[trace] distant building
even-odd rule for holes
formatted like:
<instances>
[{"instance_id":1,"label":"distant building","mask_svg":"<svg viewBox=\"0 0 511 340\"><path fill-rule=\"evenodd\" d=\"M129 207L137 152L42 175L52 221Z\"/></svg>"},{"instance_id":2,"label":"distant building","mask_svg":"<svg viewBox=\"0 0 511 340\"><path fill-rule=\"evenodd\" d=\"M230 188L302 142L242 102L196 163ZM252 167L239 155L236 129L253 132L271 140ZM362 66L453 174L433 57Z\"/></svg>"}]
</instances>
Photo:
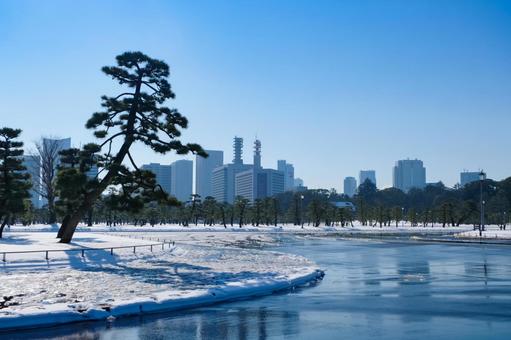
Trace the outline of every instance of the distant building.
<instances>
[{"instance_id":1,"label":"distant building","mask_svg":"<svg viewBox=\"0 0 511 340\"><path fill-rule=\"evenodd\" d=\"M331 203L338 208L346 208L352 210L352 211L356 211L356 209L355 205L351 202L343 201L336 201Z\"/></svg>"},{"instance_id":2,"label":"distant building","mask_svg":"<svg viewBox=\"0 0 511 340\"><path fill-rule=\"evenodd\" d=\"M294 180L294 167L292 164L288 163L284 160L278 160L277 165L277 170L282 172L284 175L284 191L291 191L293 190L295 186Z\"/></svg>"},{"instance_id":3,"label":"distant building","mask_svg":"<svg viewBox=\"0 0 511 340\"><path fill-rule=\"evenodd\" d=\"M371 181L376 187L377 185L375 171L376 170L361 170L359 174L359 185L362 185L367 179Z\"/></svg>"},{"instance_id":4,"label":"distant building","mask_svg":"<svg viewBox=\"0 0 511 340\"><path fill-rule=\"evenodd\" d=\"M44 154L49 155L55 155L54 164L54 169L56 175L57 171L60 164L60 157L59 152L64 150L71 149L71 138L56 139L50 138L42 138L42 145L44 152ZM47 200L45 198L41 197L40 205L41 207L47 204ZM40 169L44 172L44 167ZM41 174L42 177L45 174ZM43 160L40 161L43 162Z\"/></svg>"},{"instance_id":5,"label":"distant building","mask_svg":"<svg viewBox=\"0 0 511 340\"><path fill-rule=\"evenodd\" d=\"M295 178L294 181L294 185L295 189L297 187L302 187L304 186L304 182L303 179L299 178Z\"/></svg>"},{"instance_id":6,"label":"distant building","mask_svg":"<svg viewBox=\"0 0 511 340\"><path fill-rule=\"evenodd\" d=\"M149 163L151 164L146 164L141 167L144 170L150 171L155 174L156 180L157 182L167 194L171 194L172 184L172 177L171 179L172 170L171 165L162 165L159 163Z\"/></svg>"},{"instance_id":7,"label":"distant building","mask_svg":"<svg viewBox=\"0 0 511 340\"><path fill-rule=\"evenodd\" d=\"M285 184L284 172L272 169L263 169L261 165L261 144L259 140L256 140L254 144L254 165L250 169L240 172L235 175L235 196L241 196L248 199L251 204L257 199L261 199L272 196L284 192Z\"/></svg>"},{"instance_id":8,"label":"distant building","mask_svg":"<svg viewBox=\"0 0 511 340\"><path fill-rule=\"evenodd\" d=\"M42 143L42 147L47 150L51 148L57 147L56 148L57 157L56 164L56 168L60 163L60 158L57 154L61 151L66 150L71 148L71 138L57 139L47 138L43 138ZM53 150L49 150L51 151L47 153L49 153Z\"/></svg>"},{"instance_id":9,"label":"distant building","mask_svg":"<svg viewBox=\"0 0 511 340\"><path fill-rule=\"evenodd\" d=\"M238 165L242 165L243 163L242 155L243 153L243 138L239 137L235 136L237 137L234 137L233 146L233 162L231 163Z\"/></svg>"},{"instance_id":10,"label":"distant building","mask_svg":"<svg viewBox=\"0 0 511 340\"><path fill-rule=\"evenodd\" d=\"M40 157L36 155L24 155L23 158L23 165L26 169L25 171L30 175L30 179L32 186L30 190L30 197L33 207L37 209L41 207L41 202L39 193L41 184L40 181L40 174L41 170L40 161Z\"/></svg>"},{"instance_id":11,"label":"distant building","mask_svg":"<svg viewBox=\"0 0 511 340\"><path fill-rule=\"evenodd\" d=\"M184 202L188 201L190 199L193 189L193 161L189 160L179 160L171 163L171 194L179 200L179 201Z\"/></svg>"},{"instance_id":12,"label":"distant building","mask_svg":"<svg viewBox=\"0 0 511 340\"><path fill-rule=\"evenodd\" d=\"M260 169L252 168L252 169L236 174L236 196L241 196L248 199L252 203L257 199L262 199L267 197L271 197L277 194L284 192L284 174L280 171L272 169Z\"/></svg>"},{"instance_id":13,"label":"distant building","mask_svg":"<svg viewBox=\"0 0 511 340\"><path fill-rule=\"evenodd\" d=\"M344 194L348 196L348 197L352 197L356 194L357 186L357 182L355 178L353 177L346 177L344 180Z\"/></svg>"},{"instance_id":14,"label":"distant building","mask_svg":"<svg viewBox=\"0 0 511 340\"><path fill-rule=\"evenodd\" d=\"M195 192L203 198L213 195L212 184L212 180L213 170L223 165L223 151L210 150L206 150L209 156L205 158L198 155L196 156L195 165Z\"/></svg>"},{"instance_id":15,"label":"distant building","mask_svg":"<svg viewBox=\"0 0 511 340\"><path fill-rule=\"evenodd\" d=\"M479 181L479 176L480 172L472 172L464 171L460 173L460 186L462 187L469 183L477 181Z\"/></svg>"},{"instance_id":16,"label":"distant building","mask_svg":"<svg viewBox=\"0 0 511 340\"><path fill-rule=\"evenodd\" d=\"M424 166L422 161L416 159L414 160L406 159L408 160L401 160L397 161L393 169L393 187L401 190L404 192L408 192L412 188L418 188L423 189L426 185L426 170Z\"/></svg>"},{"instance_id":17,"label":"distant building","mask_svg":"<svg viewBox=\"0 0 511 340\"><path fill-rule=\"evenodd\" d=\"M223 202L231 204L234 203L235 193L235 175L240 172L250 169L253 165L247 165L243 164L243 139L239 137L235 137L233 143L233 163L223 165L214 169L212 173L211 185L212 187L212 195L216 201Z\"/></svg>"}]
</instances>

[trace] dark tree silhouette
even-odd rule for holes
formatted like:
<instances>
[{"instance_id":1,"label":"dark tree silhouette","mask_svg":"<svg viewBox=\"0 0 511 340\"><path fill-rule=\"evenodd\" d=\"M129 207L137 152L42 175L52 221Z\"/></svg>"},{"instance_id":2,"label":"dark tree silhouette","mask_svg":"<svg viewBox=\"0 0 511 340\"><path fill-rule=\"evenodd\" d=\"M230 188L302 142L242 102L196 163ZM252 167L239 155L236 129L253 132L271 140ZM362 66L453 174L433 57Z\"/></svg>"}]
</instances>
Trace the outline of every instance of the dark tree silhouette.
<instances>
[{"instance_id":1,"label":"dark tree silhouette","mask_svg":"<svg viewBox=\"0 0 511 340\"><path fill-rule=\"evenodd\" d=\"M94 113L85 126L94 130L94 135L102 141L100 148L108 151L103 155L104 165L102 171L106 172L97 184L85 194L83 199L73 212L66 224L62 225L62 233L61 242L66 243L70 242L78 224L101 194L110 185L117 181L121 181L126 187L130 185L128 181L143 183L137 180L143 172L139 170L130 152L131 147L137 142L142 143L149 147L155 152L163 154L174 151L178 154L186 154L190 152L206 157L207 155L199 144L184 144L178 139L181 134L180 129L188 128L188 120L175 109L171 109L161 105L167 100L175 97L167 80L169 73L168 65L164 62L149 57L140 52L126 52L116 57L117 66L103 67L102 71L120 84L128 87L126 91L114 97L102 96L104 111ZM122 165L126 157L136 171L132 172ZM114 141L120 140L120 146L113 154Z\"/></svg>"},{"instance_id":2,"label":"dark tree silhouette","mask_svg":"<svg viewBox=\"0 0 511 340\"><path fill-rule=\"evenodd\" d=\"M238 214L239 220L239 227L241 228L244 224L244 219L249 200L241 196L237 196L235 199L234 206L236 207L234 207Z\"/></svg>"},{"instance_id":3,"label":"dark tree silhouette","mask_svg":"<svg viewBox=\"0 0 511 340\"><path fill-rule=\"evenodd\" d=\"M23 143L16 140L21 133L21 129L14 129L5 127L0 130L0 224L0 238L2 238L3 231L10 218L15 214L25 211L24 200L29 197L29 190L31 186L28 174L24 172L25 168L22 163L23 149L22 150Z\"/></svg>"}]
</instances>

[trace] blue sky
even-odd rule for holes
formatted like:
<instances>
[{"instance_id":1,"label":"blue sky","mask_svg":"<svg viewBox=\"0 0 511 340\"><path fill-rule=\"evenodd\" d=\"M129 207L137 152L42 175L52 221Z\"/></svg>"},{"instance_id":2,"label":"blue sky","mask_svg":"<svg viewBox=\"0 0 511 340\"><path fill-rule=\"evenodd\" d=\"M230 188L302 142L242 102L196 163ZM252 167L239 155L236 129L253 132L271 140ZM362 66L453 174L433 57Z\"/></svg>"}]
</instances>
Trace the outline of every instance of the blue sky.
<instances>
[{"instance_id":1,"label":"blue sky","mask_svg":"<svg viewBox=\"0 0 511 340\"><path fill-rule=\"evenodd\" d=\"M93 140L92 134L83 128L85 121L99 106L101 94L115 95L119 90L100 70L101 66L113 64L115 55L127 50L138 50L167 62L171 68L171 83L178 97L168 106L175 106L190 119L190 127L184 134L184 140L198 142L206 148L224 150L226 160L232 159L231 144L233 135L245 137L245 160L251 161L253 140L256 135L262 140L263 166L276 167L276 159L286 159L295 164L295 171L309 186L342 189L341 179L351 175L357 177L359 169L376 169L379 187L392 185L391 169L396 160L410 157L422 159L427 169L427 181L458 182L460 170L484 168L492 178L500 179L511 176L511 1L366 1L362 0L342 1L51 1L1 0L0 5L0 63L2 67L0 125L22 128L27 146L42 135L71 136L75 145ZM169 163L179 157L154 155L137 146L135 154L140 163L154 161Z\"/></svg>"}]
</instances>

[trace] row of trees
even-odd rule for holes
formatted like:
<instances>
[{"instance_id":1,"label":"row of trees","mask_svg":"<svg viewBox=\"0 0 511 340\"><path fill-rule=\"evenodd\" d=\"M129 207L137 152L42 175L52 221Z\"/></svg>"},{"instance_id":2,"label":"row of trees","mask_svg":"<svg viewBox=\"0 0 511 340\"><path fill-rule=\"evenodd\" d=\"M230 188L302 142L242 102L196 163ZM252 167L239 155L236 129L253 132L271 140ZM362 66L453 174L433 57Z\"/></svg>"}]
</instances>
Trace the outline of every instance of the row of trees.
<instances>
[{"instance_id":1,"label":"row of trees","mask_svg":"<svg viewBox=\"0 0 511 340\"><path fill-rule=\"evenodd\" d=\"M112 226L125 224L142 225L178 224L183 226L196 225L210 226L216 224L225 226L262 225L273 226L283 222L300 226L307 225L318 226L322 224L328 225L351 226L356 219L362 224L375 227L390 226L399 227L402 222L407 221L415 226L458 226L462 224L478 224L480 220L479 199L479 183L472 183L462 188L451 189L439 184L422 189L414 189L406 194L394 188L377 190L370 181L360 186L358 195L352 198L337 194L334 190L309 190L301 192L288 192L269 198L255 200L252 204L244 197L237 197L234 204L217 202L213 197L202 198L193 194L185 204L170 204L149 198L145 202L139 201L135 204L129 204L118 189L111 187L106 195L101 196L84 219L88 224L105 223ZM505 225L509 217L509 199L511 191L511 178L498 182L487 180L483 183L483 191L485 202L485 219L488 224ZM44 210L21 213L20 220L27 225L47 218L48 213ZM62 180L69 177L64 175L73 167L59 173L59 192L65 198L65 191L77 186ZM61 220L66 219L68 209L64 203L69 201L65 199L57 201L58 215ZM335 202L344 202L343 206L338 206ZM344 203L349 201L354 208Z\"/></svg>"}]
</instances>

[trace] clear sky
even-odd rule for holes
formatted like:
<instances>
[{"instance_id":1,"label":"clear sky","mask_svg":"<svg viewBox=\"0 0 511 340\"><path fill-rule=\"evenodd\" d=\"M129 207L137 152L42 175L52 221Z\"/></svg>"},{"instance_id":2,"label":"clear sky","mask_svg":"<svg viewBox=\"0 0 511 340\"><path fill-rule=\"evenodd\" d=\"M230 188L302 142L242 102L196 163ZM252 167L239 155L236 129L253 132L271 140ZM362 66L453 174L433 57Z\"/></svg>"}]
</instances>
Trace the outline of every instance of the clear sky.
<instances>
[{"instance_id":1,"label":"clear sky","mask_svg":"<svg viewBox=\"0 0 511 340\"><path fill-rule=\"evenodd\" d=\"M511 176L511 1L482 0L324 1L320 0L216 1L51 1L0 0L0 125L22 128L24 141L29 145L43 135L71 137L75 145L93 140L92 134L84 128L85 120L99 108L101 94L115 95L119 90L100 71L101 66L113 64L115 55L127 50L139 50L153 57L165 60L171 67L171 83L178 97L171 103L190 119L190 128L183 134L186 141L198 142L208 149L223 149L227 161L232 159L232 136L245 137L245 160L251 162L253 138L257 135L262 142L263 167L276 167L276 159L285 159L294 164L296 176L303 178L308 186L341 189L344 176L358 176L359 169L375 169L379 187L391 186L394 161L410 157L422 159L427 169L427 179L452 185L458 181L460 170L485 168L491 178L500 179ZM135 153L139 163L154 161L167 163L179 159L174 155L162 157L138 148Z\"/></svg>"}]
</instances>

